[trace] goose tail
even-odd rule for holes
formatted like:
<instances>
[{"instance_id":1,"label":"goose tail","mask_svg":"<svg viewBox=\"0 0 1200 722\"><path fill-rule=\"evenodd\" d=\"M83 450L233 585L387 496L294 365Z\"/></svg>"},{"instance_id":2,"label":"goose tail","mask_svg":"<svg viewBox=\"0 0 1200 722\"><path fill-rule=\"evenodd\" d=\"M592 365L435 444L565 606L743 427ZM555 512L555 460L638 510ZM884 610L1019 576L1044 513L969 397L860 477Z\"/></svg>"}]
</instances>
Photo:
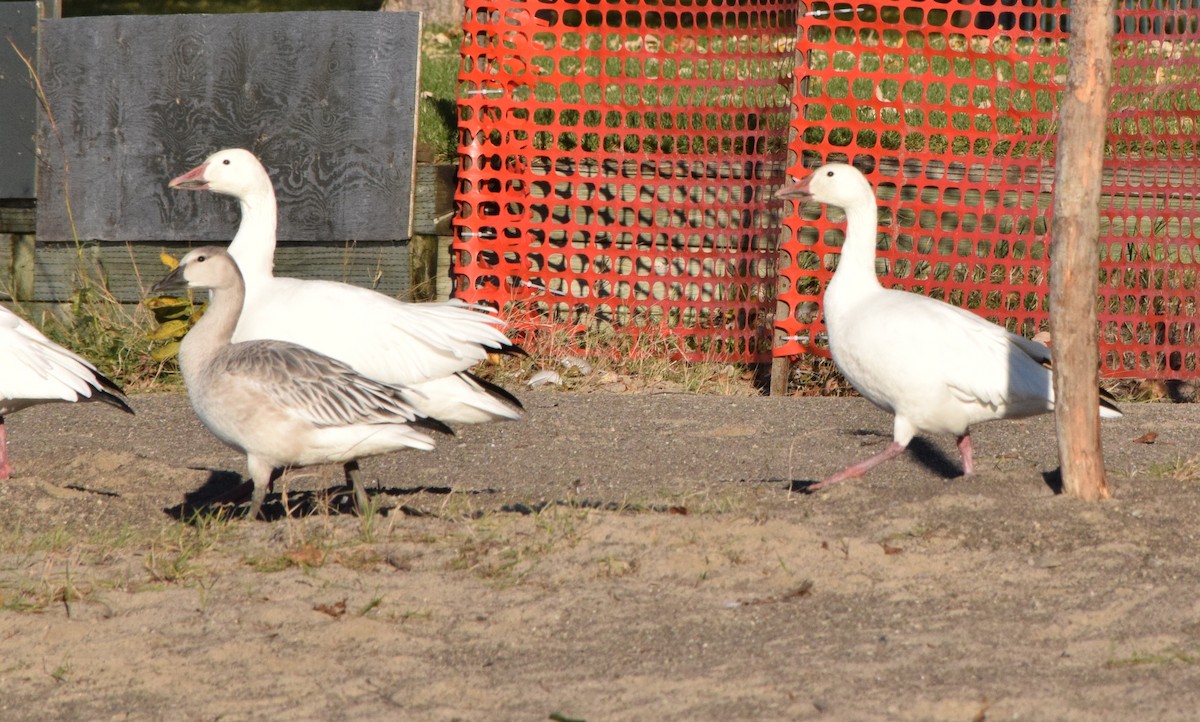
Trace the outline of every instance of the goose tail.
<instances>
[{"instance_id":1,"label":"goose tail","mask_svg":"<svg viewBox=\"0 0 1200 722\"><path fill-rule=\"evenodd\" d=\"M1115 397L1103 388L1100 389L1100 414L1101 418L1119 418L1124 415L1117 405Z\"/></svg>"}]
</instances>

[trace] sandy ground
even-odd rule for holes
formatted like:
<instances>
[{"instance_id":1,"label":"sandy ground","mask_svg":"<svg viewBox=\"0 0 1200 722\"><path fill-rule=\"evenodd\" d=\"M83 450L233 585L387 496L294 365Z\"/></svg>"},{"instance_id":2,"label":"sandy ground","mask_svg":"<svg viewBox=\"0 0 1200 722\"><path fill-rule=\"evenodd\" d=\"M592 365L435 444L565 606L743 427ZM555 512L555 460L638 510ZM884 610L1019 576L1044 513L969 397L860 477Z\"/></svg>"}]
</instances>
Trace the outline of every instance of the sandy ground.
<instances>
[{"instance_id":1,"label":"sandy ground","mask_svg":"<svg viewBox=\"0 0 1200 722\"><path fill-rule=\"evenodd\" d=\"M1127 418L1104 425L1104 441L1114 500L1091 504L1054 494L1046 478L1056 461L1051 417L980 426L975 434L979 474L960 479L952 439L933 439L864 479L818 494L802 493L803 484L883 447L891 420L858 399L800 399L525 392L527 421L464 429L431 453L400 453L363 462L381 512L366 519L340 512L339 468L320 468L288 478L290 518L274 493L270 522L231 521L203 505L203 496L236 483L245 462L203 431L180 394L135 396L136 418L93 405L42 407L9 417L16 476L0 485L0 719L662 720L1192 720L1200 707L1200 470L1200 406L1159 404L1127 405Z\"/></svg>"}]
</instances>

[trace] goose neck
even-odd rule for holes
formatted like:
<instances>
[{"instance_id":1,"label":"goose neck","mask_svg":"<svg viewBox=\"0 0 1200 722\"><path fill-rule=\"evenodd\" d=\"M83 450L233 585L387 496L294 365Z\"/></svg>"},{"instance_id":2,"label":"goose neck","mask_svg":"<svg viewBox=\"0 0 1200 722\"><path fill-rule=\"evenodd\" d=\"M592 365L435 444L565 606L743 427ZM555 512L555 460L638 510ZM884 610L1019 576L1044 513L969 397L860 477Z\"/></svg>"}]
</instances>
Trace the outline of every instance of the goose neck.
<instances>
[{"instance_id":1,"label":"goose neck","mask_svg":"<svg viewBox=\"0 0 1200 722\"><path fill-rule=\"evenodd\" d=\"M244 303L245 287L240 283L230 287L210 289L210 299L202 317L186 335L180 347L179 360L185 380L192 379L209 366L214 357L231 344L233 334Z\"/></svg>"},{"instance_id":2,"label":"goose neck","mask_svg":"<svg viewBox=\"0 0 1200 722\"><path fill-rule=\"evenodd\" d=\"M245 278L252 279L272 276L273 271L273 259L276 245L277 215L276 202L273 190L268 188L239 198L241 217L239 228L229 248L229 252L237 262Z\"/></svg>"},{"instance_id":3,"label":"goose neck","mask_svg":"<svg viewBox=\"0 0 1200 722\"><path fill-rule=\"evenodd\" d=\"M844 207L846 218L846 233L836 271L837 275L854 277L858 283L880 286L875 267L876 251L876 239L878 228L877 205L873 196Z\"/></svg>"}]
</instances>

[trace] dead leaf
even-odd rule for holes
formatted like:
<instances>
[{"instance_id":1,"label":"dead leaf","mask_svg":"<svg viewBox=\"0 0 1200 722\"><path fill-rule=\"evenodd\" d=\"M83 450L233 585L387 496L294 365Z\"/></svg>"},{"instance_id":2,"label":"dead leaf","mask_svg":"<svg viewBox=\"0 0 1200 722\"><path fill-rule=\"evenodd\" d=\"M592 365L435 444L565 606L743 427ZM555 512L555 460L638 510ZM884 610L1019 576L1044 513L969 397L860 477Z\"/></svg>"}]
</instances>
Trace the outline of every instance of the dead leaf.
<instances>
[{"instance_id":1,"label":"dead leaf","mask_svg":"<svg viewBox=\"0 0 1200 722\"><path fill-rule=\"evenodd\" d=\"M346 598L331 605L325 604L318 604L314 605L313 609L326 614L334 618L339 618L345 614L346 610Z\"/></svg>"},{"instance_id":2,"label":"dead leaf","mask_svg":"<svg viewBox=\"0 0 1200 722\"><path fill-rule=\"evenodd\" d=\"M885 555L894 555L903 553L903 548L891 546L885 543L880 543Z\"/></svg>"},{"instance_id":3,"label":"dead leaf","mask_svg":"<svg viewBox=\"0 0 1200 722\"><path fill-rule=\"evenodd\" d=\"M154 330L144 337L152 341L162 341L174 339L183 336L191 325L188 321L180 320L170 320L161 324Z\"/></svg>"},{"instance_id":4,"label":"dead leaf","mask_svg":"<svg viewBox=\"0 0 1200 722\"><path fill-rule=\"evenodd\" d=\"M1157 400L1169 397L1169 390L1166 381L1162 379L1148 379L1138 383L1136 387L1138 394L1143 396L1148 400Z\"/></svg>"},{"instance_id":5,"label":"dead leaf","mask_svg":"<svg viewBox=\"0 0 1200 722\"><path fill-rule=\"evenodd\" d=\"M173 341L153 350L150 355L155 361L162 362L177 355L180 347L180 342Z\"/></svg>"},{"instance_id":6,"label":"dead leaf","mask_svg":"<svg viewBox=\"0 0 1200 722\"><path fill-rule=\"evenodd\" d=\"M526 383L526 386L533 387L549 384L561 386L563 382L562 377L557 372L550 370L542 370L535 373Z\"/></svg>"},{"instance_id":7,"label":"dead leaf","mask_svg":"<svg viewBox=\"0 0 1200 722\"><path fill-rule=\"evenodd\" d=\"M683 515L685 516L689 514L687 507L683 506L669 506L668 509L668 513L674 515Z\"/></svg>"},{"instance_id":8,"label":"dead leaf","mask_svg":"<svg viewBox=\"0 0 1200 722\"><path fill-rule=\"evenodd\" d=\"M811 580L804 580L798 587L785 594L781 598L782 600L804 597L808 596L812 591L814 584Z\"/></svg>"},{"instance_id":9,"label":"dead leaf","mask_svg":"<svg viewBox=\"0 0 1200 722\"><path fill-rule=\"evenodd\" d=\"M1147 444L1151 444L1155 443L1157 436L1157 432L1147 432L1147 433L1138 438L1133 441L1133 443Z\"/></svg>"}]
</instances>

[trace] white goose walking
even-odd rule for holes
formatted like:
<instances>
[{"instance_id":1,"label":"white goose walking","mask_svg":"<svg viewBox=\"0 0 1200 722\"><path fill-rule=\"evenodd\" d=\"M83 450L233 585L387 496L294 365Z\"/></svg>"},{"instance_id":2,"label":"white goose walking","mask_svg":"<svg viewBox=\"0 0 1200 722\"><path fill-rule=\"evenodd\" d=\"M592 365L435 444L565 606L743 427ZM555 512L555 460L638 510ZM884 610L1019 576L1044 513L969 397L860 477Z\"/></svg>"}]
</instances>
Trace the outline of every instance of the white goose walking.
<instances>
[{"instance_id":1,"label":"white goose walking","mask_svg":"<svg viewBox=\"0 0 1200 722\"><path fill-rule=\"evenodd\" d=\"M488 352L523 353L500 331L505 322L481 309L458 301L435 303L405 303L372 290L338 282L274 277L273 272L277 219L275 192L265 168L253 154L241 148L217 151L197 167L169 181L170 188L208 191L234 196L240 203L241 224L228 250L240 267L246 288L246 304L233 338L235 342L258 339L277 339L299 344L344 362L371 379L409 387L408 401L424 415L449 423L478 423L503 419L520 419L523 414L520 402L508 392L467 372L469 368L486 358Z\"/></svg>"},{"instance_id":2,"label":"white goose walking","mask_svg":"<svg viewBox=\"0 0 1200 722\"><path fill-rule=\"evenodd\" d=\"M7 454L7 433L4 421L5 416L34 405L53 402L85 402L98 401L115 407L130 414L134 413L121 389L86 360L48 339L32 325L5 307L0 306L0 480L7 480L14 471Z\"/></svg>"},{"instance_id":3,"label":"white goose walking","mask_svg":"<svg viewBox=\"0 0 1200 722\"><path fill-rule=\"evenodd\" d=\"M275 469L326 463L344 463L348 478L357 467L357 459L405 448L432 450L434 441L417 427L448 432L442 423L422 417L406 400L406 390L366 378L343 363L312 350L285 341L262 340L231 342L245 301L244 283L234 260L223 248L211 246L192 250L181 261L178 267L153 287L154 293L181 287L211 289L211 300L205 313L184 338L179 353L180 366L194 410L207 428L224 443L245 453L254 488L247 518L257 518ZM358 499L361 511L365 499Z\"/></svg>"},{"instance_id":4,"label":"white goose walking","mask_svg":"<svg viewBox=\"0 0 1200 722\"><path fill-rule=\"evenodd\" d=\"M870 402L895 416L893 441L883 451L846 468L808 488L817 490L860 475L877 465L900 455L917 433L951 433L957 437L965 475L975 471L969 426L986 421L1030 416L1051 411L1054 405L1049 348L1010 332L969 311L925 296L882 287L876 275L877 202L873 189L861 172L847 164L831 163L816 169L806 178L775 193L778 198L815 200L845 210L846 232L837 268L825 291L822 304L832 358L843 376ZM1101 399L1101 417L1119 417L1121 413L1108 399Z\"/></svg>"}]
</instances>

